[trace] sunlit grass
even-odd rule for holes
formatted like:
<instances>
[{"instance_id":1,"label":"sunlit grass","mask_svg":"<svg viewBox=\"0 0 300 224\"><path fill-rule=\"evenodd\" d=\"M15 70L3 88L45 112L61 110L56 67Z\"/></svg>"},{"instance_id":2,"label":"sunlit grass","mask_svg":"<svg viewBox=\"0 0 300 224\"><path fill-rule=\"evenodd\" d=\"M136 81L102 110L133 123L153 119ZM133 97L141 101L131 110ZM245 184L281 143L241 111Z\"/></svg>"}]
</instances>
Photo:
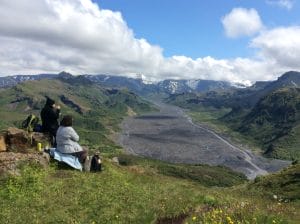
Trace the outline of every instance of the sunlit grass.
<instances>
[{"instance_id":1,"label":"sunlit grass","mask_svg":"<svg viewBox=\"0 0 300 224\"><path fill-rule=\"evenodd\" d=\"M298 223L300 205L298 201L280 203L262 190L248 189L246 184L229 188L213 187L208 188L195 181L166 176L153 171L148 172L148 166L120 166L112 164L109 160L105 158L104 163L105 170L100 173L84 173L72 170L58 169L55 163L47 170L27 166L22 169L21 176L15 176L0 181L0 223L139 223L153 223L161 217L176 217L182 214L188 214L185 223Z\"/></svg>"}]
</instances>

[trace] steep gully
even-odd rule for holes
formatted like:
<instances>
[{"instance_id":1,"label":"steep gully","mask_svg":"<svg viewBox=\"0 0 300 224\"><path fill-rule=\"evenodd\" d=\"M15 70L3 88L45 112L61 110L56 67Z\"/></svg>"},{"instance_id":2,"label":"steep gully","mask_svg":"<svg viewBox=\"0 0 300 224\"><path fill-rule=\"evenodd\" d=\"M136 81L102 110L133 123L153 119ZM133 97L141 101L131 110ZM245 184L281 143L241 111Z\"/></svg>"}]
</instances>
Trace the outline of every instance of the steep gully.
<instances>
[{"instance_id":1,"label":"steep gully","mask_svg":"<svg viewBox=\"0 0 300 224\"><path fill-rule=\"evenodd\" d=\"M119 135L118 139L118 143L123 146L128 153L175 163L198 164L220 165L228 167L236 171L244 173L249 179L253 179L259 175L265 175L271 172L277 171L289 165L290 161L285 161L265 158L255 154L249 150L234 145L213 131L199 124L192 123L192 120L181 108L156 102L156 104L160 111L140 116L127 118L121 123L122 131Z\"/></svg>"}]
</instances>

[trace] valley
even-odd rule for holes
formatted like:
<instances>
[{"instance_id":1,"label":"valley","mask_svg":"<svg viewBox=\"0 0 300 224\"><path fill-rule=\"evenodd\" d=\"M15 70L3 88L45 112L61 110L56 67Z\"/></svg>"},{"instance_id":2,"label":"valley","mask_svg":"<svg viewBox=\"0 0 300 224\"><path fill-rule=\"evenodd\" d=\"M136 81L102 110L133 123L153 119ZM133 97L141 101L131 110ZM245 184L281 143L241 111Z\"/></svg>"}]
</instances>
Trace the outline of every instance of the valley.
<instances>
[{"instance_id":1,"label":"valley","mask_svg":"<svg viewBox=\"0 0 300 224\"><path fill-rule=\"evenodd\" d=\"M0 127L3 131L9 127L19 127L24 117L30 113L38 115L44 104L46 94L51 97L61 106L63 114L72 114L75 120L74 127L80 137L80 144L90 147L90 154L100 150L103 161L104 171L100 173L78 172L67 167L62 166L54 161L50 161L49 167L43 168L34 163L17 161L19 175L0 176L0 223L162 223L170 223L182 217L181 223L228 223L228 216L236 223L299 223L299 165L294 160L293 165L288 166L289 162L261 157L231 141L227 132L212 128L204 121L210 119L208 111L202 111L202 98L192 98L199 95L192 93L174 95L164 91L155 92L152 85L147 89L138 85L140 92L125 83L122 88L115 85L104 85L90 80L83 76L74 76L63 72L54 77L38 80L24 81L14 86L1 89L0 106ZM211 117L214 121L227 113L231 114L231 107L204 107L215 112ZM114 133L119 133L118 145L111 140ZM166 100L175 98L169 104L157 102L157 98ZM151 99L150 103L143 98L149 89ZM211 94L212 103L218 102L218 94ZM14 151L2 153L14 155ZM32 151L33 157L37 153ZM129 83L135 80L129 79Z\"/></svg>"},{"instance_id":2,"label":"valley","mask_svg":"<svg viewBox=\"0 0 300 224\"><path fill-rule=\"evenodd\" d=\"M165 1L57 0L0 0L0 171L0 224L247 224L300 224L300 1L295 0Z\"/></svg>"},{"instance_id":3,"label":"valley","mask_svg":"<svg viewBox=\"0 0 300 224\"><path fill-rule=\"evenodd\" d=\"M205 164L217 166L219 165L228 167L235 171L241 172L246 175L249 179L253 179L257 176L275 172L289 165L290 162L281 160L269 159L256 155L247 149L240 148L234 145L224 138L200 124L193 123L190 117L181 108L161 103L154 103L160 108L159 112L155 112L140 116L126 118L121 125L122 131L119 136L118 141L128 153L161 160L174 163L199 164Z\"/></svg>"}]
</instances>

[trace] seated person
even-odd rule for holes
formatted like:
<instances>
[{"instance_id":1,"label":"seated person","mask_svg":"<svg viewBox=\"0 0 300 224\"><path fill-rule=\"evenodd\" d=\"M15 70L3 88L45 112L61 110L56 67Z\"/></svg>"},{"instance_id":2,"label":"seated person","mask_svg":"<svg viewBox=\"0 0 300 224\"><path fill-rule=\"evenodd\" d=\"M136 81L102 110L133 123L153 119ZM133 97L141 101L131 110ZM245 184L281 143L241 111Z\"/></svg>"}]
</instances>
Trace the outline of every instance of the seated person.
<instances>
[{"instance_id":1,"label":"seated person","mask_svg":"<svg viewBox=\"0 0 300 224\"><path fill-rule=\"evenodd\" d=\"M72 127L73 123L73 119L71 115L67 115L65 116L64 116L57 131L56 136L57 148L55 149L59 152L66 154L70 154L78 158L81 163L84 163L88 154L87 150L84 149L78 144L79 138L78 134L76 132Z\"/></svg>"}]
</instances>

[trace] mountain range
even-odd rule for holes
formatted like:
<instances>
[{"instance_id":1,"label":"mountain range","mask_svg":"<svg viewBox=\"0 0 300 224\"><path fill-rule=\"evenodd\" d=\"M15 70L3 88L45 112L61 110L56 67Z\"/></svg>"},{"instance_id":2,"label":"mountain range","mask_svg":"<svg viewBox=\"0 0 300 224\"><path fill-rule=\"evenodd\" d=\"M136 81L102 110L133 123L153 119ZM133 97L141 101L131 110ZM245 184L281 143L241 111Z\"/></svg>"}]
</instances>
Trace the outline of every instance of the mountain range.
<instances>
[{"instance_id":1,"label":"mountain range","mask_svg":"<svg viewBox=\"0 0 300 224\"><path fill-rule=\"evenodd\" d=\"M141 95L146 95L156 93L161 93L172 94L188 92L203 92L215 90L221 90L241 88L245 88L246 86L242 84L236 83L232 83L225 81L203 80L179 80L169 79L161 81L155 83L151 83L147 82L141 78L132 78L123 76L103 75L81 75L75 76L79 80L90 80L91 82L99 84L103 86L117 88L126 88L129 90ZM4 88L13 86L19 83L30 80L52 79L58 77L66 79L72 75L66 72L62 72L58 74L49 74L27 75L18 75L12 76L0 77L0 88Z\"/></svg>"}]
</instances>

